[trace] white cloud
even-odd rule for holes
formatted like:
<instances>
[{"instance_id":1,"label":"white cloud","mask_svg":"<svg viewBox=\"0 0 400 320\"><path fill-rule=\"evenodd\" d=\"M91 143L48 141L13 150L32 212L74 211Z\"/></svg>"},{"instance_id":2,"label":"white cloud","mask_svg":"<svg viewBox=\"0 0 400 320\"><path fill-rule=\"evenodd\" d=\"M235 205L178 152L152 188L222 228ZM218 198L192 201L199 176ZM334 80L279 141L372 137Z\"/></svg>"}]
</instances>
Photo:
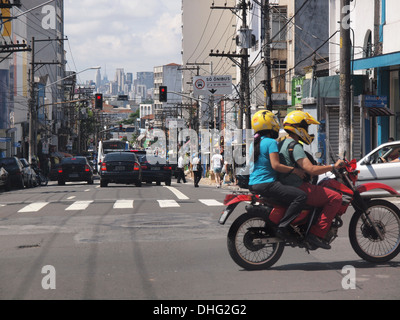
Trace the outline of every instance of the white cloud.
<instances>
[{"instance_id":1,"label":"white cloud","mask_svg":"<svg viewBox=\"0 0 400 320\"><path fill-rule=\"evenodd\" d=\"M86 0L80 1L66 0L64 17L65 35L69 38L69 42L66 46L68 64L67 68L78 71L82 70L88 67L99 65L103 67L102 74L105 72L104 67L106 66L109 79L114 79L115 68L124 68L126 72L152 71L154 66L166 64L173 62L181 64L181 0L115 0L111 2L107 0ZM94 79L94 75L89 72L80 74L81 80Z\"/></svg>"}]
</instances>

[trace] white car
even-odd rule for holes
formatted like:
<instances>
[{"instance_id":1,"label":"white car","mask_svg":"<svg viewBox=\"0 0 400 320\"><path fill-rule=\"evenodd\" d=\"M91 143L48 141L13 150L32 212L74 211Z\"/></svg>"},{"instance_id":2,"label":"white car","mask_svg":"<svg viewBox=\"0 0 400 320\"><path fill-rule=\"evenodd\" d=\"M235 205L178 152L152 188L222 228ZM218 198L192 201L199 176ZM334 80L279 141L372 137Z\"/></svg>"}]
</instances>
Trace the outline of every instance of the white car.
<instances>
[{"instance_id":1,"label":"white car","mask_svg":"<svg viewBox=\"0 0 400 320\"><path fill-rule=\"evenodd\" d=\"M400 193L400 141L394 141L392 142L384 143L373 150L357 162L357 168L360 172L358 176L358 180L357 185L372 182L377 182L385 184L393 188ZM391 195L386 191L376 189L362 195Z\"/></svg>"}]
</instances>

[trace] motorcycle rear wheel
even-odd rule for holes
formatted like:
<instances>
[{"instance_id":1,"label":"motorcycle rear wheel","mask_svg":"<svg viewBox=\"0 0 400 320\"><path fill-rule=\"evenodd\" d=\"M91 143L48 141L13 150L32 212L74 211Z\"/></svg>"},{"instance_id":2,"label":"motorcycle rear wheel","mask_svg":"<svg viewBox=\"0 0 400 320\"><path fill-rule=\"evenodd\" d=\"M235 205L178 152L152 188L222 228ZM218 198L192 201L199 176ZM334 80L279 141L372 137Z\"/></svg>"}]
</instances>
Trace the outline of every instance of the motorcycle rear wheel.
<instances>
[{"instance_id":1,"label":"motorcycle rear wheel","mask_svg":"<svg viewBox=\"0 0 400 320\"><path fill-rule=\"evenodd\" d=\"M276 242L267 244L261 243L263 239L270 238L274 238L266 224L266 218L265 214L250 213L245 213L236 219L231 226L228 235L227 245L229 253L234 262L245 269L250 270L259 270L268 269L278 261L282 254L285 246L284 242Z\"/></svg>"},{"instance_id":2,"label":"motorcycle rear wheel","mask_svg":"<svg viewBox=\"0 0 400 320\"><path fill-rule=\"evenodd\" d=\"M368 223L363 212L359 211L355 212L350 222L349 229L349 236L352 247L359 257L369 262L376 263L384 263L391 260L397 256L400 251L400 209L396 206L388 201L384 200L371 200L368 204L369 217L375 224L384 239L381 240L375 229Z\"/></svg>"}]
</instances>

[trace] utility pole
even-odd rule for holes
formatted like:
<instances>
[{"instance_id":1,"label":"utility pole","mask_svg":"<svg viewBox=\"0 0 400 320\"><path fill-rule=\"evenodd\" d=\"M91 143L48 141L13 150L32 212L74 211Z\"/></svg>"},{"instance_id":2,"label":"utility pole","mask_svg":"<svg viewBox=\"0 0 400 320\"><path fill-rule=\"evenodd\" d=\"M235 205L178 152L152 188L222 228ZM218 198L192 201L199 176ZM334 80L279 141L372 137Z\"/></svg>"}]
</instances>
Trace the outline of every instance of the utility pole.
<instances>
[{"instance_id":1,"label":"utility pole","mask_svg":"<svg viewBox=\"0 0 400 320\"><path fill-rule=\"evenodd\" d=\"M343 158L345 153L350 151L350 125L349 121L350 107L350 99L351 95L350 91L351 81L351 52L350 29L350 0L341 0L340 41L340 98L339 121L339 128L340 132L339 139L339 157Z\"/></svg>"},{"instance_id":2,"label":"utility pole","mask_svg":"<svg viewBox=\"0 0 400 320\"><path fill-rule=\"evenodd\" d=\"M243 109L246 117L245 118L246 129L251 129L251 112L250 99L249 68L248 47L244 46L241 51L242 55L242 61L241 66L242 64L241 79L241 91L244 96L244 104ZM241 4L242 14L242 29L244 32L248 31L247 20L247 13L248 5L246 1L242 0ZM247 40L251 43L251 39Z\"/></svg>"},{"instance_id":3,"label":"utility pole","mask_svg":"<svg viewBox=\"0 0 400 320\"><path fill-rule=\"evenodd\" d=\"M36 122L36 104L35 81L35 75L34 77L35 71L34 72L35 64L35 39L36 38L32 37L31 50L32 48L31 55L31 63L30 78L31 76L30 83L30 89L29 112L29 133L28 142L29 146L28 153L28 159L29 163L32 163L32 159L34 155L34 145L36 145L36 141L34 141L34 127L33 127Z\"/></svg>"},{"instance_id":4,"label":"utility pole","mask_svg":"<svg viewBox=\"0 0 400 320\"><path fill-rule=\"evenodd\" d=\"M222 7L212 6L211 9L230 9L234 14L238 10L242 10L242 25L239 31L242 39L244 43L239 44L242 48L240 53L219 53L218 49L216 53L211 52L209 56L227 57L231 59L234 63L240 67L241 72L240 93L239 92L240 107L238 121L238 129L243 129L243 113L245 116L245 125L247 129L251 129L251 117L249 71L249 57L248 50L252 45L252 37L247 25L247 11L250 5L245 0L241 0L239 5L236 7L230 7L226 6ZM239 63L233 58L240 58L241 62Z\"/></svg>"},{"instance_id":5,"label":"utility pole","mask_svg":"<svg viewBox=\"0 0 400 320\"><path fill-rule=\"evenodd\" d=\"M30 93L29 108L28 112L29 116L29 133L28 142L29 146L28 153L28 161L31 163L32 158L37 154L37 145L36 141L37 135L36 136L37 114L37 108L36 101L37 103L36 94L37 92L35 84L35 70L37 65L49 65L62 64L59 62L35 62L35 42L56 41L64 41L68 39L55 39L35 40L35 37L32 37L32 42L29 51L31 51L31 59L30 82Z\"/></svg>"},{"instance_id":6,"label":"utility pole","mask_svg":"<svg viewBox=\"0 0 400 320\"><path fill-rule=\"evenodd\" d=\"M263 46L264 50L264 66L265 76L264 89L265 103L264 107L271 112L273 108L272 96L271 73L271 64L270 35L270 13L269 0L263 0L264 2L262 11L264 15L264 42Z\"/></svg>"}]
</instances>

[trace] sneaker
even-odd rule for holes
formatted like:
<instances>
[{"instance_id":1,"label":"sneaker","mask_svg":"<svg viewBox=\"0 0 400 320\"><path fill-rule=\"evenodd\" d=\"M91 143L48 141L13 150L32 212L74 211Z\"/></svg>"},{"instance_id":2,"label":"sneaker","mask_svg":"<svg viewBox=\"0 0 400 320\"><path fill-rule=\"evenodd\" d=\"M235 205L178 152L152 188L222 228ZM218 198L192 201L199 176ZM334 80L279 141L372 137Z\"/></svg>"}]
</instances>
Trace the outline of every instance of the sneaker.
<instances>
[{"instance_id":1,"label":"sneaker","mask_svg":"<svg viewBox=\"0 0 400 320\"><path fill-rule=\"evenodd\" d=\"M331 246L322 239L312 234L309 234L306 240L313 245L318 247L324 249L328 250L331 249Z\"/></svg>"}]
</instances>

